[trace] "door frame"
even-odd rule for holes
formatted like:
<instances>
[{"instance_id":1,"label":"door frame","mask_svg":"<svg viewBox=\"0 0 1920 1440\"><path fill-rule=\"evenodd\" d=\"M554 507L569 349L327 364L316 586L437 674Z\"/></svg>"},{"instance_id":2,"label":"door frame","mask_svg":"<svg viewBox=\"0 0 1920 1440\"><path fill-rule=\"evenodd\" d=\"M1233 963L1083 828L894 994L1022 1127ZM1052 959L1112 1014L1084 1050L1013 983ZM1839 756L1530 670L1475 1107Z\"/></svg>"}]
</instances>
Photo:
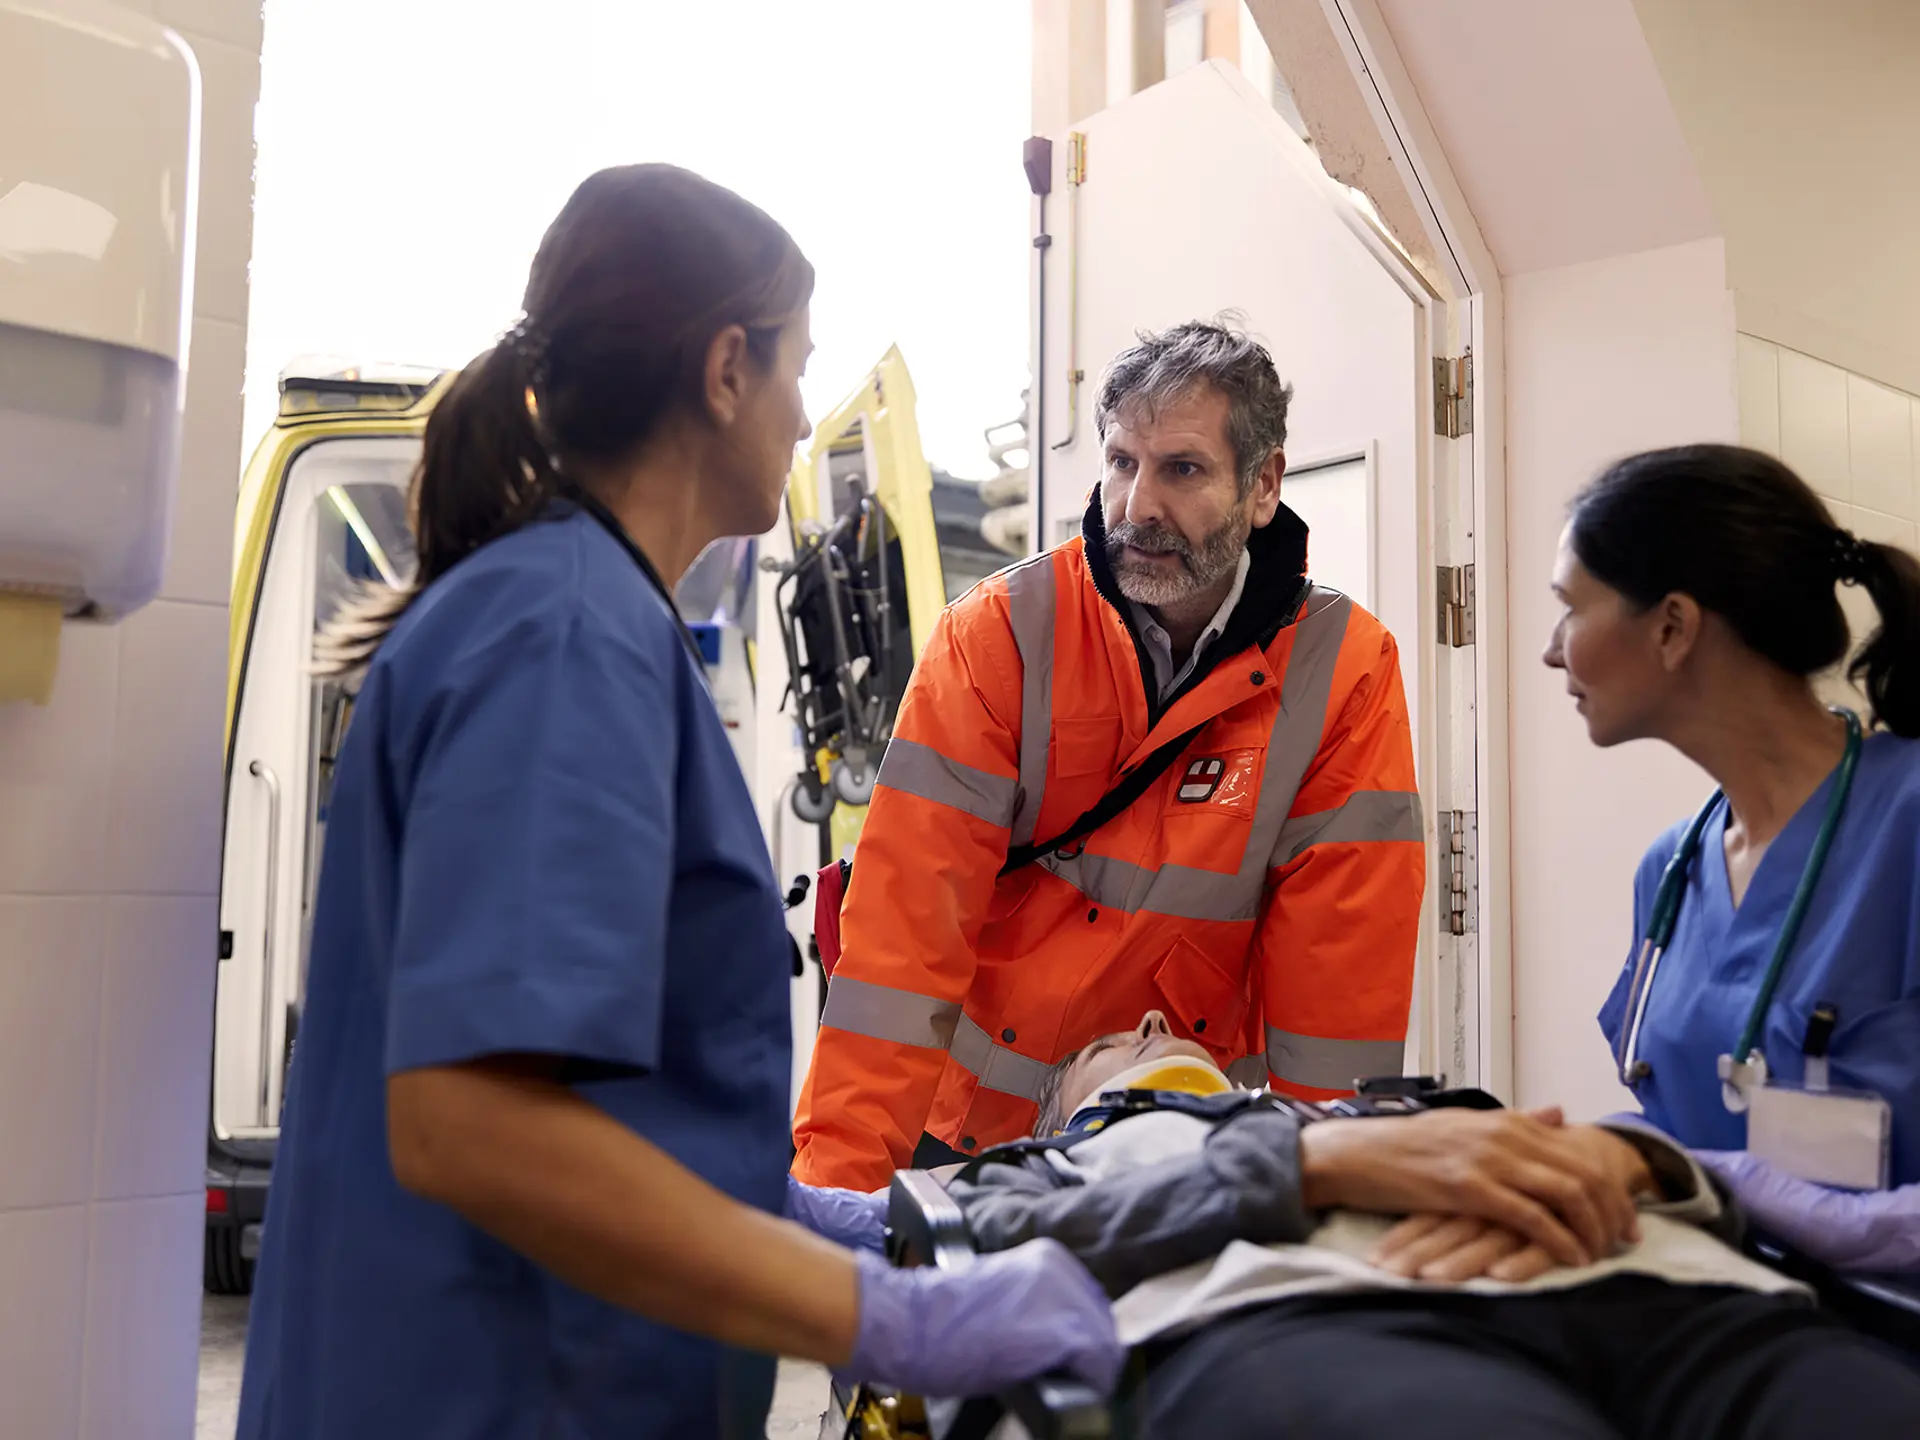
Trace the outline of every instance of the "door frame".
<instances>
[{"instance_id":1,"label":"door frame","mask_svg":"<svg viewBox=\"0 0 1920 1440\"><path fill-rule=\"evenodd\" d=\"M1321 0L1321 8L1440 267L1455 355L1472 346L1471 436L1434 443L1457 448L1458 492L1469 527L1453 563L1473 563L1476 642L1473 646L1472 726L1477 826L1475 942L1462 962L1470 967L1480 1024L1475 1039L1476 1083L1505 1099L1513 1098L1513 1008L1511 902L1510 754L1508 692L1510 666L1504 452L1504 307L1500 273L1375 0Z\"/></svg>"}]
</instances>

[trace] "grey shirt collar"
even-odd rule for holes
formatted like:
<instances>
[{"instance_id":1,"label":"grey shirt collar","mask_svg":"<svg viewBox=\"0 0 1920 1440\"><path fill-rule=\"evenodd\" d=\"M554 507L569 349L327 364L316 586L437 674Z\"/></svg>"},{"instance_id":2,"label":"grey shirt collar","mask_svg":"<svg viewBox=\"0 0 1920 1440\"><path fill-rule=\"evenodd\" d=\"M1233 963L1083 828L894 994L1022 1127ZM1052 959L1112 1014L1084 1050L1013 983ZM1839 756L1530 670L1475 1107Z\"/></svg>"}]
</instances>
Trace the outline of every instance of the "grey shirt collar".
<instances>
[{"instance_id":1,"label":"grey shirt collar","mask_svg":"<svg viewBox=\"0 0 1920 1440\"><path fill-rule=\"evenodd\" d=\"M1251 555L1243 549L1236 568L1233 583L1221 605L1196 641L1184 665L1175 670L1170 637L1149 608L1129 600L1130 612L1145 645L1154 673L1158 699L1164 702L1192 672L1206 650L1222 633L1242 596L1251 566Z\"/></svg>"}]
</instances>

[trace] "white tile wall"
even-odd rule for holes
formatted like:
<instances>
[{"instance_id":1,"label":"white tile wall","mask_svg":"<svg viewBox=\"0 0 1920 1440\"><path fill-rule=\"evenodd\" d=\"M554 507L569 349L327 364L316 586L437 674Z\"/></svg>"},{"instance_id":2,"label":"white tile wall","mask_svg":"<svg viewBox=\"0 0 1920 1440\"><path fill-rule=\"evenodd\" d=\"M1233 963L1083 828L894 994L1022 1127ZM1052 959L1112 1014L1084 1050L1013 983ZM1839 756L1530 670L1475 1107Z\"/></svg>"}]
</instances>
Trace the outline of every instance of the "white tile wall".
<instances>
[{"instance_id":1,"label":"white tile wall","mask_svg":"<svg viewBox=\"0 0 1920 1440\"><path fill-rule=\"evenodd\" d=\"M225 606L231 589L233 519L242 442L245 328L232 322L201 318L194 323L191 339L187 413L184 424L174 532L161 588L161 598Z\"/></svg>"},{"instance_id":2,"label":"white tile wall","mask_svg":"<svg viewBox=\"0 0 1920 1440\"><path fill-rule=\"evenodd\" d=\"M119 715L110 805L109 870L117 893L190 895L218 892L227 632L226 608L158 600L124 622L117 706Z\"/></svg>"},{"instance_id":3,"label":"white tile wall","mask_svg":"<svg viewBox=\"0 0 1920 1440\"><path fill-rule=\"evenodd\" d=\"M1737 368L1738 400L1742 441L1748 446L1777 457L1781 450L1779 348L1772 344L1743 334L1737 336Z\"/></svg>"},{"instance_id":4,"label":"white tile wall","mask_svg":"<svg viewBox=\"0 0 1920 1440\"><path fill-rule=\"evenodd\" d=\"M65 631L53 695L48 706L0 705L0 890L17 894L98 892L105 883L108 826L107 801L112 771L121 635L118 627L68 626Z\"/></svg>"},{"instance_id":5,"label":"white tile wall","mask_svg":"<svg viewBox=\"0 0 1920 1440\"><path fill-rule=\"evenodd\" d=\"M92 1196L102 1200L178 1195L202 1185L210 1080L212 1008L204 1002L216 963L217 901L210 897L122 897L112 901L105 932Z\"/></svg>"},{"instance_id":6,"label":"white tile wall","mask_svg":"<svg viewBox=\"0 0 1920 1440\"><path fill-rule=\"evenodd\" d=\"M248 277L252 238L251 213L255 157L253 114L260 87L259 49L247 50L190 32L188 38L200 63L205 114L224 116L230 123L208 126L203 134L200 198L202 217L219 217L220 222L199 228L194 301L195 317L244 325L247 317ZM163 5L159 9L228 8L222 0L199 6Z\"/></svg>"},{"instance_id":7,"label":"white tile wall","mask_svg":"<svg viewBox=\"0 0 1920 1440\"><path fill-rule=\"evenodd\" d=\"M68 1440L79 1433L85 1332L87 1253L87 1212L79 1206L48 1209L0 1211L0 1372L0 1426L11 1440Z\"/></svg>"},{"instance_id":8,"label":"white tile wall","mask_svg":"<svg viewBox=\"0 0 1920 1440\"><path fill-rule=\"evenodd\" d=\"M200 1302L200 1242L205 1200L196 1194L163 1199L99 1204L91 1212L81 1424L71 1433L83 1440L185 1440L194 1433Z\"/></svg>"},{"instance_id":9,"label":"white tile wall","mask_svg":"<svg viewBox=\"0 0 1920 1440\"><path fill-rule=\"evenodd\" d=\"M1920 551L1920 399L1753 336L1738 336L1740 421L1743 444L1780 455L1826 500L1836 523L1867 540ZM1870 598L1856 587L1843 587L1839 594L1857 645L1865 640L1878 623ZM1820 690L1832 703L1863 704L1864 699L1838 675L1825 678Z\"/></svg>"},{"instance_id":10,"label":"white tile wall","mask_svg":"<svg viewBox=\"0 0 1920 1440\"><path fill-rule=\"evenodd\" d=\"M1850 457L1846 373L1834 366L1790 350L1778 350L1780 458L1820 492L1847 503L1851 500Z\"/></svg>"},{"instance_id":11,"label":"white tile wall","mask_svg":"<svg viewBox=\"0 0 1920 1440\"><path fill-rule=\"evenodd\" d=\"M1915 517L1916 488L1912 442L1914 401L1909 396L1852 374L1847 376L1851 488L1852 503L1861 508L1909 520Z\"/></svg>"},{"instance_id":12,"label":"white tile wall","mask_svg":"<svg viewBox=\"0 0 1920 1440\"><path fill-rule=\"evenodd\" d=\"M7 937L0 953L0 1211L79 1203L92 1191L94 1110L106 918L101 902L86 897L0 896L0 935ZM9 1283L0 1270L0 1310L5 1308Z\"/></svg>"},{"instance_id":13,"label":"white tile wall","mask_svg":"<svg viewBox=\"0 0 1920 1440\"><path fill-rule=\"evenodd\" d=\"M122 0L176 28L199 55L203 84L199 249L181 479L161 600L118 626L68 625L49 707L0 706L0 1435L7 1440L181 1440L193 1434L209 1030L212 1008L232 506L241 462L240 410L252 228L253 128L262 29L261 0Z\"/></svg>"}]
</instances>

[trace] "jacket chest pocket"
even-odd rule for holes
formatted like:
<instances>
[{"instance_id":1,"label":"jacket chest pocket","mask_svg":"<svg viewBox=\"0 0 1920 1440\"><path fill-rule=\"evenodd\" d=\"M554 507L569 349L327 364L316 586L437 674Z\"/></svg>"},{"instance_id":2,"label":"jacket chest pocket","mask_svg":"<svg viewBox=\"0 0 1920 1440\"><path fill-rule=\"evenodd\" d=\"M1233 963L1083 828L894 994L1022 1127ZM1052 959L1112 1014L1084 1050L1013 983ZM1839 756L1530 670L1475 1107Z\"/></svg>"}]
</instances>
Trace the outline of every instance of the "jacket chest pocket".
<instances>
[{"instance_id":1,"label":"jacket chest pocket","mask_svg":"<svg viewBox=\"0 0 1920 1440\"><path fill-rule=\"evenodd\" d=\"M1267 744L1271 731L1271 715L1266 706L1243 706L1217 717L1193 741L1171 769L1171 781L1166 790L1164 808L1168 820L1175 823L1206 816L1251 821L1257 811L1260 789L1267 761Z\"/></svg>"},{"instance_id":2,"label":"jacket chest pocket","mask_svg":"<svg viewBox=\"0 0 1920 1440\"><path fill-rule=\"evenodd\" d=\"M1219 749L1204 747L1204 735L1175 763L1164 806L1169 821L1205 816L1250 821L1255 816L1265 756L1262 749L1247 747Z\"/></svg>"},{"instance_id":3,"label":"jacket chest pocket","mask_svg":"<svg viewBox=\"0 0 1920 1440\"><path fill-rule=\"evenodd\" d=\"M1051 777L1064 780L1096 776L1103 781L1114 774L1118 762L1122 727L1118 717L1067 717L1054 720L1049 737L1048 771Z\"/></svg>"},{"instance_id":4,"label":"jacket chest pocket","mask_svg":"<svg viewBox=\"0 0 1920 1440\"><path fill-rule=\"evenodd\" d=\"M1238 967L1231 968L1182 936L1154 972L1154 984L1181 1031L1212 1047L1231 1052L1239 1043L1248 1002L1248 985L1245 954L1239 957Z\"/></svg>"}]
</instances>

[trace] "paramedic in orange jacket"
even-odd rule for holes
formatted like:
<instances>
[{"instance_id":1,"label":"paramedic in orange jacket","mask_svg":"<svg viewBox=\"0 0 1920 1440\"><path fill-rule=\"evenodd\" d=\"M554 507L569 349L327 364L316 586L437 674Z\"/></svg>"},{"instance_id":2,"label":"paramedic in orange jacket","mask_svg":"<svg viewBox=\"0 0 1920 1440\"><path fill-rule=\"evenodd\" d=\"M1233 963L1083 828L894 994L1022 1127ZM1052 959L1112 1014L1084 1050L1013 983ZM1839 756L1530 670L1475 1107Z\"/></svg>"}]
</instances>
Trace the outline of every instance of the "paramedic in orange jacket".
<instances>
[{"instance_id":1,"label":"paramedic in orange jacket","mask_svg":"<svg viewBox=\"0 0 1920 1440\"><path fill-rule=\"evenodd\" d=\"M1357 1077L1400 1072L1425 874L1409 721L1393 637L1352 600L1306 579L1307 528L1280 500L1289 391L1264 348L1228 326L1194 322L1146 338L1112 362L1096 398L1104 471L1079 538L986 580L945 611L911 677L860 841L842 917L842 946L797 1117L795 1174L806 1183L875 1189L898 1167L954 1160L1029 1132L1041 1083L1057 1058L1156 1009L1238 1075L1308 1099L1349 1093ZM1198 727L1183 753L1138 801L1079 845L998 877L1010 847L1055 839L1161 745Z\"/></svg>"}]
</instances>

